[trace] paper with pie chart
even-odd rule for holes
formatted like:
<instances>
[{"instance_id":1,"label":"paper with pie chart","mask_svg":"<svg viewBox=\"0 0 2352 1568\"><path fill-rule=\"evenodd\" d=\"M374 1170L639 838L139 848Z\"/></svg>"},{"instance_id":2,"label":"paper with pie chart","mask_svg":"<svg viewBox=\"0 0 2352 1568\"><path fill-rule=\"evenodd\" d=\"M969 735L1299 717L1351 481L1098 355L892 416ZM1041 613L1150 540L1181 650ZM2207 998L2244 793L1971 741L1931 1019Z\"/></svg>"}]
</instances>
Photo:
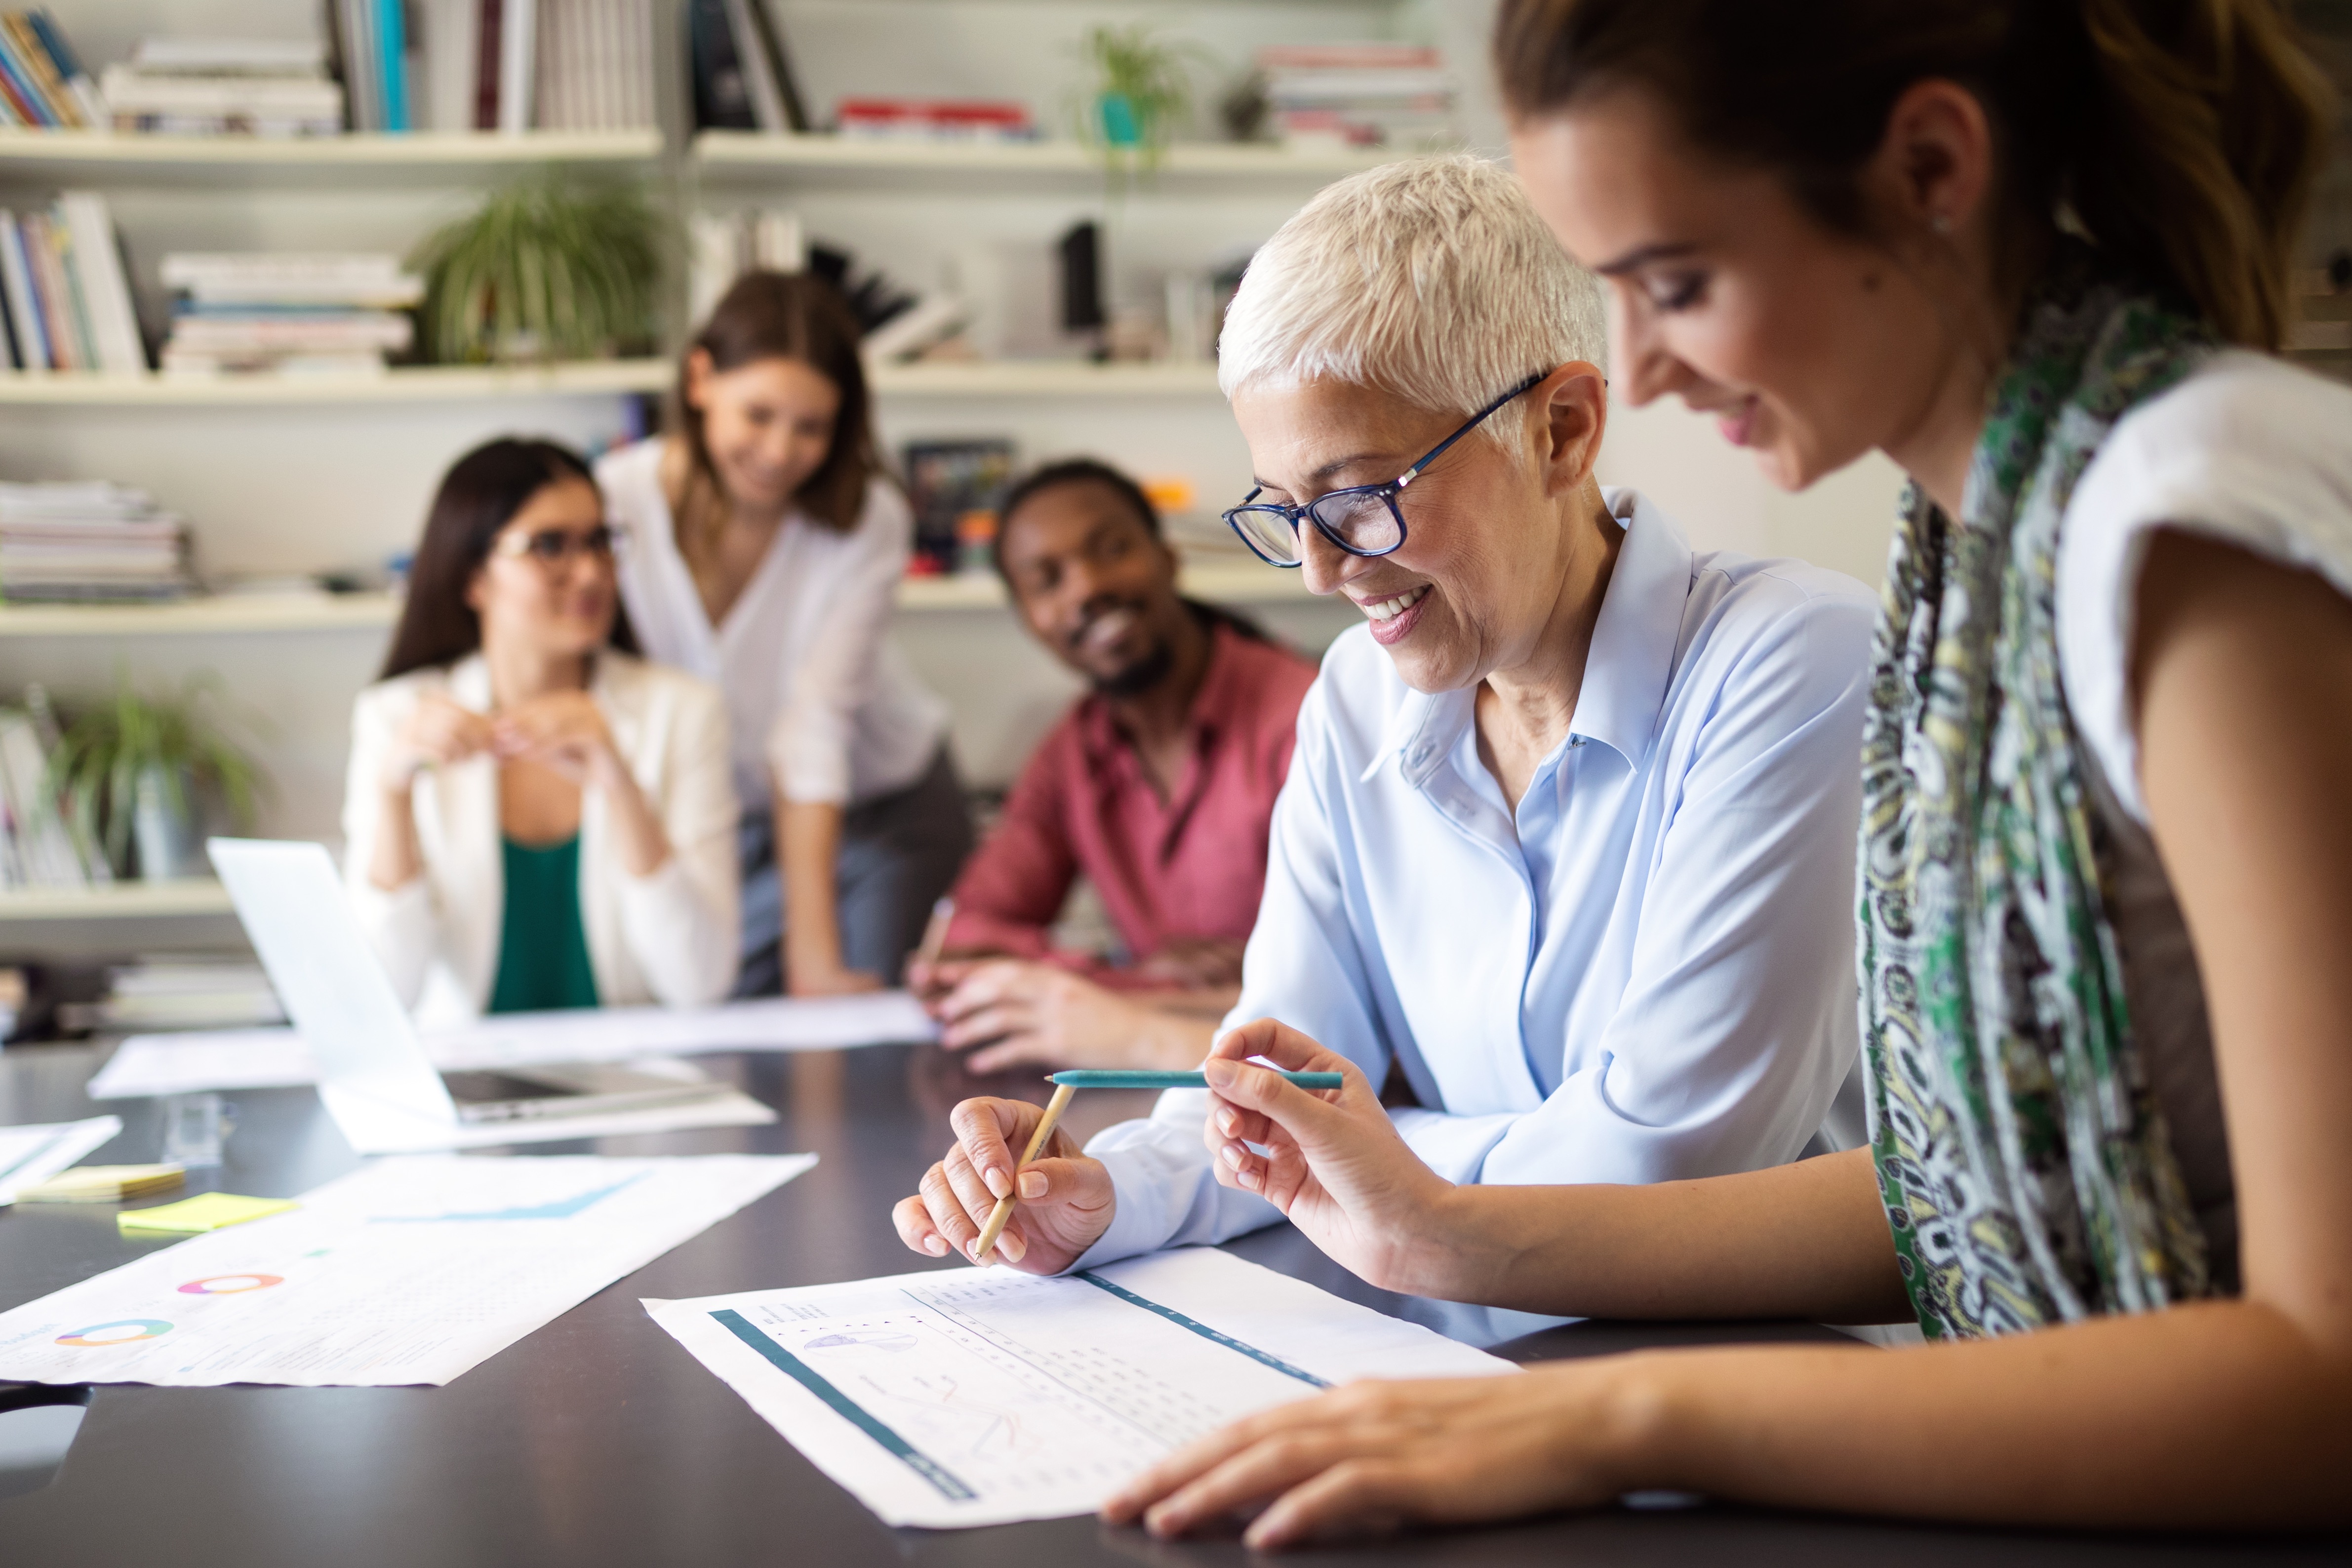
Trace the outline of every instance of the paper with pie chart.
<instances>
[{"instance_id":1,"label":"paper with pie chart","mask_svg":"<svg viewBox=\"0 0 2352 1568\"><path fill-rule=\"evenodd\" d=\"M365 1386L445 1384L592 1295L814 1164L814 1155L656 1158L414 1156L383 1159L301 1196L298 1210L201 1235L0 1315L0 1380L58 1384L129 1383L183 1386L235 1384Z\"/></svg>"},{"instance_id":2,"label":"paper with pie chart","mask_svg":"<svg viewBox=\"0 0 2352 1568\"><path fill-rule=\"evenodd\" d=\"M1091 1512L1118 1484L1178 1447L1253 1412L1358 1378L1485 1375L1517 1371L1512 1363L1213 1248L1185 1248L1124 1261L1070 1277L1038 1279L1003 1268L921 1272L853 1283L644 1304L654 1318L813 1462L889 1524L951 1529Z\"/></svg>"}]
</instances>

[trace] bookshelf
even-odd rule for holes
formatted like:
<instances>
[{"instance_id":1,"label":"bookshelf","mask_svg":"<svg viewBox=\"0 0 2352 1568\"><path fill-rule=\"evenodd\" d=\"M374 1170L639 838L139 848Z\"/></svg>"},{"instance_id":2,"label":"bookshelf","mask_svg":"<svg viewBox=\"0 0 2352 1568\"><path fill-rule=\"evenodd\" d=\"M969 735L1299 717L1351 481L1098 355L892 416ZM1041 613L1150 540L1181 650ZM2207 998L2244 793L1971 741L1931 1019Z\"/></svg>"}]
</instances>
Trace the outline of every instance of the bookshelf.
<instances>
[{"instance_id":1,"label":"bookshelf","mask_svg":"<svg viewBox=\"0 0 2352 1568\"><path fill-rule=\"evenodd\" d=\"M189 406L329 403L381 403L488 398L666 393L676 380L676 366L667 359L644 358L566 363L544 367L447 366L400 367L365 377L251 377L203 380L73 373L0 372L0 406ZM1101 364L1080 362L1019 361L876 365L870 382L880 395L929 398L1092 398L1217 397L1214 364L1166 363Z\"/></svg>"},{"instance_id":2,"label":"bookshelf","mask_svg":"<svg viewBox=\"0 0 2352 1568\"><path fill-rule=\"evenodd\" d=\"M649 172L666 152L661 132L648 130L575 132L344 134L337 136L275 138L23 129L0 130L0 181L15 184L63 184L100 187L149 184L157 181L224 186L318 184L363 176L372 185L404 177L430 184L509 177L545 164L640 166Z\"/></svg>"},{"instance_id":3,"label":"bookshelf","mask_svg":"<svg viewBox=\"0 0 2352 1568\"><path fill-rule=\"evenodd\" d=\"M0 605L0 641L25 638L228 636L380 631L390 627L398 616L399 599L385 594L320 595L230 595L163 604L111 605L79 604ZM1234 605L1312 602L1297 572L1282 571L1253 561L1212 559L1183 568L1182 591L1198 598ZM1008 604L1001 584L992 574L905 579L898 587L897 605L902 614L1002 610Z\"/></svg>"},{"instance_id":4,"label":"bookshelf","mask_svg":"<svg viewBox=\"0 0 2352 1568\"><path fill-rule=\"evenodd\" d=\"M160 882L129 881L83 889L17 888L0 889L0 925L83 920L167 919L233 914L233 905L220 882L208 877Z\"/></svg>"},{"instance_id":5,"label":"bookshelf","mask_svg":"<svg viewBox=\"0 0 2352 1568\"><path fill-rule=\"evenodd\" d=\"M343 377L252 376L216 379L169 378L152 373L138 376L110 376L91 373L0 373L0 405L68 406L197 406L231 405L378 403L664 392L675 378L675 367L665 359L631 359L569 363L543 367L426 366L393 368L378 375Z\"/></svg>"},{"instance_id":6,"label":"bookshelf","mask_svg":"<svg viewBox=\"0 0 2352 1568\"><path fill-rule=\"evenodd\" d=\"M817 133L785 134L708 130L694 136L688 153L705 184L785 179L795 184L830 184L847 188L912 187L978 177L1006 182L1102 187L1106 172L1097 152L1076 142L952 142L850 138ZM1203 185L1315 186L1393 159L1397 153L1338 150L1307 152L1261 145L1181 142L1171 146L1156 167L1137 176L1136 194L1146 195L1171 184L1194 195Z\"/></svg>"}]
</instances>

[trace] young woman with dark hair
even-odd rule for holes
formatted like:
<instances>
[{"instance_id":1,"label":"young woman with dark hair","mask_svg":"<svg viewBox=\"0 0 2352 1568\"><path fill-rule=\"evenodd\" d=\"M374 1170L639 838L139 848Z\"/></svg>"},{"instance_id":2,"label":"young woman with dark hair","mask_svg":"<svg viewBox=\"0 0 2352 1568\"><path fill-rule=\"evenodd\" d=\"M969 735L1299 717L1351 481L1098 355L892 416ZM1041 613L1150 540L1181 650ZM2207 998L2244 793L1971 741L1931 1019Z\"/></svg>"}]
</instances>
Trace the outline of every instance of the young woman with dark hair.
<instances>
[{"instance_id":1,"label":"young woman with dark hair","mask_svg":"<svg viewBox=\"0 0 2352 1568\"><path fill-rule=\"evenodd\" d=\"M1270 1020L1229 1032L1208 1068L1221 1180L1267 1195L1328 1252L1385 1288L1564 1314L1916 1322L1929 1343L1893 1353L1752 1347L1584 1360L1474 1384L1364 1384L1263 1415L1176 1457L1112 1500L1108 1512L1172 1534L1257 1505L1253 1544L1602 1503L1662 1488L1791 1508L2012 1523L2176 1529L2340 1529L2352 1512L2352 969L2342 961L2352 904L2352 393L2272 358L2293 312L2289 265L2327 124L2325 88L2273 0L1505 0L1496 42L1518 173L1565 248L1612 285L1616 391L1634 402L1678 395L1793 489L1876 448L1912 475L1888 563L1864 745L1858 931L1872 1146L1757 1173L1644 1187L1453 1187L1419 1164L1346 1060ZM1349 1072L1326 1098L1245 1063Z\"/></svg>"},{"instance_id":2,"label":"young woman with dark hair","mask_svg":"<svg viewBox=\"0 0 2352 1568\"><path fill-rule=\"evenodd\" d=\"M737 899L725 712L718 692L693 678L639 659L614 583L616 536L584 461L552 442L500 439L466 454L443 479L416 554L404 608L380 679L357 699L345 813L347 884L362 922L403 995L426 1023L450 1023L488 1012L654 1002L697 1005L721 998L732 978Z\"/></svg>"},{"instance_id":3,"label":"young woman with dark hair","mask_svg":"<svg viewBox=\"0 0 2352 1568\"><path fill-rule=\"evenodd\" d=\"M895 591L911 549L912 514L877 458L855 317L835 289L814 276L759 272L739 279L698 332L681 364L675 433L608 455L597 470L615 517L629 526L637 547L622 565L621 592L649 654L719 685L734 728L733 777L741 814L739 856L744 881L740 994L841 993L891 983L972 843L968 810L946 746L946 710L900 663L886 637Z\"/></svg>"}]
</instances>

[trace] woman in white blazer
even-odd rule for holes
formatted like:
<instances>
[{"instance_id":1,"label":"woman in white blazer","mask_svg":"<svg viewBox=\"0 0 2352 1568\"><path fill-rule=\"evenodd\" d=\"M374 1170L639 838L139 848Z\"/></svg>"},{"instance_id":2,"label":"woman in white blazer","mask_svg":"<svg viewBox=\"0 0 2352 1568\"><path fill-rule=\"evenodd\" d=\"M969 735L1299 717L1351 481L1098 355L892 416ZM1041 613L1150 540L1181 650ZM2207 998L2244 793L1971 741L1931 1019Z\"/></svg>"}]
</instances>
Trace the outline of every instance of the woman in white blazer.
<instances>
[{"instance_id":1,"label":"woman in white blazer","mask_svg":"<svg viewBox=\"0 0 2352 1568\"><path fill-rule=\"evenodd\" d=\"M408 599L381 679L356 700L345 811L347 886L364 929L421 1023L446 1024L496 1012L597 1005L698 1005L723 998L735 973L738 921L734 803L724 701L711 685L640 658L617 600L614 535L588 468L578 456L552 443L500 439L468 453L444 477L412 570Z\"/></svg>"}]
</instances>

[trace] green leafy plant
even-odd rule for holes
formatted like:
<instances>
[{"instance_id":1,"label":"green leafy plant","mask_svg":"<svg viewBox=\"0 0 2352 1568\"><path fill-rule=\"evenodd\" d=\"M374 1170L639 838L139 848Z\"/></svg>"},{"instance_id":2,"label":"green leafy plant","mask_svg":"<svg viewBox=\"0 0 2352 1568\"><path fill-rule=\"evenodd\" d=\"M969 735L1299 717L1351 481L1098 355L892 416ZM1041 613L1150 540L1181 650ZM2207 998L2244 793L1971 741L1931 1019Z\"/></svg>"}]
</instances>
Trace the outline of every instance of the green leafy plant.
<instances>
[{"instance_id":1,"label":"green leafy plant","mask_svg":"<svg viewBox=\"0 0 2352 1568\"><path fill-rule=\"evenodd\" d=\"M1079 106L1079 138L1097 146L1114 182L1156 169L1172 135L1192 110L1191 69L1210 60L1199 45L1156 39L1148 23L1123 26L1096 26L1084 34L1079 51L1096 76L1092 94Z\"/></svg>"},{"instance_id":2,"label":"green leafy plant","mask_svg":"<svg viewBox=\"0 0 2352 1568\"><path fill-rule=\"evenodd\" d=\"M409 263L425 276L424 340L433 359L450 363L509 363L599 358L648 348L657 332L656 302L667 225L635 186L577 184L551 176L494 193L478 211L430 235L411 256Z\"/></svg>"},{"instance_id":3,"label":"green leafy plant","mask_svg":"<svg viewBox=\"0 0 2352 1568\"><path fill-rule=\"evenodd\" d=\"M123 871L142 778L163 792L163 805L184 821L194 820L195 790L215 789L238 827L250 826L255 802L268 782L257 763L203 711L222 689L218 676L207 672L193 677L175 691L143 696L124 678L109 701L83 711L67 727L51 761L51 781L83 843L102 846L112 866Z\"/></svg>"}]
</instances>

